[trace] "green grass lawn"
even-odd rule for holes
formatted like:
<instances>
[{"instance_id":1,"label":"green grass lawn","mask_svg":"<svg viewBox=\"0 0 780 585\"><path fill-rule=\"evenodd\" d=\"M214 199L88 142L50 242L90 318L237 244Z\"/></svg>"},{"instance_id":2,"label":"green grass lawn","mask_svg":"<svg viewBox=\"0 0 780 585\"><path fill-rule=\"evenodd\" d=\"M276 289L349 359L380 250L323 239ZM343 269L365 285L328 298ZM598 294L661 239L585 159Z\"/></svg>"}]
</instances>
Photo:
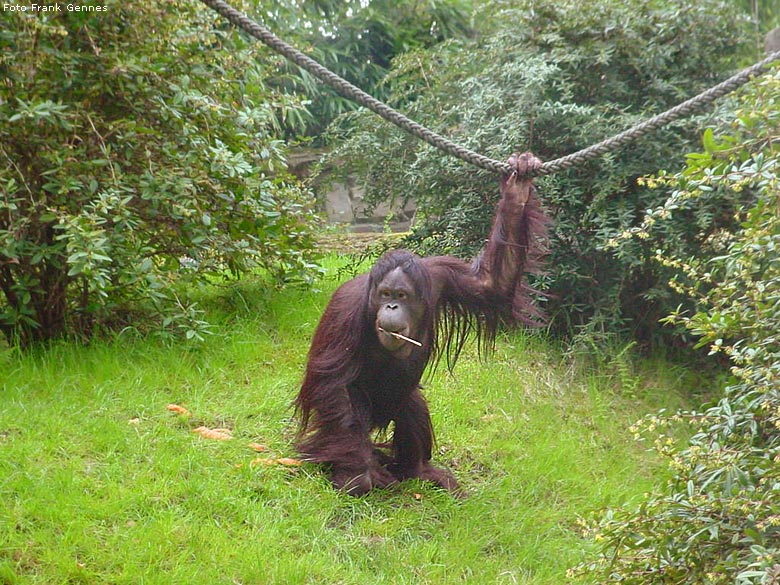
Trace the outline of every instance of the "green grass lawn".
<instances>
[{"instance_id":1,"label":"green grass lawn","mask_svg":"<svg viewBox=\"0 0 780 585\"><path fill-rule=\"evenodd\" d=\"M267 291L254 281L221 292L205 304L220 321L219 332L199 347L169 345L128 335L86 347L66 343L26 356L8 349L0 353L0 583L161 583L292 584L567 583L566 569L587 558L593 547L578 531L578 517L589 517L605 506L620 506L663 480L666 465L633 440L627 426L643 415L662 407L683 406L697 376L661 360L639 361L628 385L624 368L573 363L540 337L516 332L499 339L495 354L480 363L472 350L466 351L452 376L442 366L426 384L438 441L437 463L451 467L470 496L460 500L417 481L355 499L334 491L316 467L252 464L256 458L293 457L291 403L298 389L310 336L333 286L320 293ZM191 431L199 426L230 429L232 440L208 440ZM166 410L170 402L187 407L190 418ZM248 444L266 444L268 452L256 453Z\"/></svg>"}]
</instances>

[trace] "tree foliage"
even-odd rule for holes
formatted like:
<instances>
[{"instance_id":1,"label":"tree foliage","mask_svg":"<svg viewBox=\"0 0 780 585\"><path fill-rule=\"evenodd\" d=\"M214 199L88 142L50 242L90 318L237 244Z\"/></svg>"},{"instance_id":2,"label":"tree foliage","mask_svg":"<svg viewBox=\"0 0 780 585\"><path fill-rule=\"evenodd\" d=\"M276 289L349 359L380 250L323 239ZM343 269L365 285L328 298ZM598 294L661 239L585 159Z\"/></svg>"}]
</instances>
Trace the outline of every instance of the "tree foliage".
<instances>
[{"instance_id":1,"label":"tree foliage","mask_svg":"<svg viewBox=\"0 0 780 585\"><path fill-rule=\"evenodd\" d=\"M412 52L398 58L387 82L395 105L415 119L476 151L504 161L512 151L531 150L545 161L568 154L614 134L707 88L733 68L747 21L735 17L733 8L713 0L690 4L644 0L619 1L527 0L519 2L491 2L481 10L482 35L473 41L453 40L432 50ZM543 198L555 215L550 270L543 284L552 295L549 307L555 327L571 330L588 324L590 331L632 329L647 341L657 331L657 320L677 304L659 284L666 279L650 261L652 250L640 244L617 255L607 244L634 223L644 210L659 202L659 194L637 183L636 179L674 162L693 143L695 123L686 120L584 166L540 180ZM333 157L344 162L344 171L361 175L374 201L408 198L418 202L416 241L420 247L470 255L480 248L495 197L497 178L444 155L368 115L348 116L334 132L334 137L347 139Z\"/></svg>"},{"instance_id":2,"label":"tree foliage","mask_svg":"<svg viewBox=\"0 0 780 585\"><path fill-rule=\"evenodd\" d=\"M278 0L269 7L267 2L258 2L258 15L277 33L332 71L380 99L385 97L382 81L395 57L411 50L432 46L448 38L463 38L471 35L472 27L468 18L469 0L430 0L422 3L417 0L312 0ZM288 92L308 96L307 112L302 112L289 128L292 133L304 133L315 138L339 115L357 108L354 102L340 96L311 75L280 57L275 60L280 73L271 81Z\"/></svg>"},{"instance_id":3,"label":"tree foliage","mask_svg":"<svg viewBox=\"0 0 780 585\"><path fill-rule=\"evenodd\" d=\"M721 399L700 412L653 415L636 426L637 436L653 437L657 451L668 457L675 476L663 493L651 495L637 507L610 511L593 531L603 547L600 559L587 568L606 580L627 583L780 584L780 346L780 94L780 71L756 81L742 96L729 126L705 132L705 151L690 155L683 172L655 179L670 194L663 205L652 211L636 234L654 235L657 228L707 201L718 202L727 191L741 200L733 227L711 234L708 248L695 255L681 254L678 248L658 239L657 260L676 274L672 285L697 303L694 313L673 313L671 320L686 327L711 354L729 357L732 377ZM695 431L690 443L681 447L659 431L675 420L687 420Z\"/></svg>"},{"instance_id":4,"label":"tree foliage","mask_svg":"<svg viewBox=\"0 0 780 585\"><path fill-rule=\"evenodd\" d=\"M3 12L0 38L0 177L0 328L9 339L28 343L69 333L89 337L98 324L142 326L141 314L158 314L157 323L182 328L190 338L199 335L203 325L194 308L174 292L174 283L230 272L236 274L259 265L279 280L308 278L312 268L306 253L311 246L306 194L284 171L284 144L277 138L286 115L301 104L265 86L263 64L204 7L192 2L136 3L106 1L106 12Z\"/></svg>"}]
</instances>

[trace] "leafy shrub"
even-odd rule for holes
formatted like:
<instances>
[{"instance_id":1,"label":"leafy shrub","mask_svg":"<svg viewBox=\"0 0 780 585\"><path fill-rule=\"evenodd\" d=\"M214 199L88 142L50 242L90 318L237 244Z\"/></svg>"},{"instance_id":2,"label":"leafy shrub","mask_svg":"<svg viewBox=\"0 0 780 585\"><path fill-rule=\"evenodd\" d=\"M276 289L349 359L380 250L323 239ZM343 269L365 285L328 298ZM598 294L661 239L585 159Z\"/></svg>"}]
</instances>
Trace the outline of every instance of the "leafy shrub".
<instances>
[{"instance_id":1,"label":"leafy shrub","mask_svg":"<svg viewBox=\"0 0 780 585\"><path fill-rule=\"evenodd\" d=\"M259 265L279 281L311 277L308 195L284 171L284 145L275 137L285 115L300 104L264 86L262 66L239 40L215 29L214 14L193 2L127 3L108 1L103 12L35 13L4 13L0 57L0 328L8 339L28 343L69 333L88 338L99 324L142 326L149 315L157 315L157 323L196 337L203 328L196 309L174 292L173 284L229 272L235 275Z\"/></svg>"},{"instance_id":2,"label":"leafy shrub","mask_svg":"<svg viewBox=\"0 0 780 585\"><path fill-rule=\"evenodd\" d=\"M671 217L730 192L744 201L737 213L738 225L711 236L708 249L696 256L680 256L674 246L658 250L658 260L678 273L672 285L695 301L699 309L692 314L676 313L669 319L686 327L711 354L729 357L732 377L721 400L699 412L653 415L637 425L637 435L655 436L655 448L669 458L675 476L664 493L651 495L637 507L611 511L593 531L603 547L601 557L587 568L607 580L629 583L780 584L780 148L780 72L754 82L738 104L730 130L706 134L707 151L689 156L686 168L676 175L660 177L657 182L674 190L664 204L651 212L641 228L650 236ZM673 420L688 420L696 432L689 443L681 448L659 431Z\"/></svg>"},{"instance_id":3,"label":"leafy shrub","mask_svg":"<svg viewBox=\"0 0 780 585\"><path fill-rule=\"evenodd\" d=\"M593 144L712 85L734 66L745 25L727 5L711 0L695 3L601 0L530 0L488 3L479 14L483 34L473 42L452 41L432 51L419 51L399 57L387 81L395 104L413 118L479 153L504 161L512 151L531 150L546 161ZM668 127L643 141L575 169L540 179L543 199L555 214L550 269L545 284L553 295L549 310L557 327L569 330L588 324L592 330L616 331L631 326L642 339L652 338L658 322L678 301L661 297L658 285L666 279L650 261L653 251L639 243L616 254L607 244L641 217L644 210L659 203L659 194L636 182L636 178L657 171L690 149L696 124L688 120ZM469 256L481 246L495 199L497 178L447 156L366 114L355 114L332 132L348 141L333 154L346 171L360 173L373 200L414 199L418 204L417 246Z\"/></svg>"}]
</instances>

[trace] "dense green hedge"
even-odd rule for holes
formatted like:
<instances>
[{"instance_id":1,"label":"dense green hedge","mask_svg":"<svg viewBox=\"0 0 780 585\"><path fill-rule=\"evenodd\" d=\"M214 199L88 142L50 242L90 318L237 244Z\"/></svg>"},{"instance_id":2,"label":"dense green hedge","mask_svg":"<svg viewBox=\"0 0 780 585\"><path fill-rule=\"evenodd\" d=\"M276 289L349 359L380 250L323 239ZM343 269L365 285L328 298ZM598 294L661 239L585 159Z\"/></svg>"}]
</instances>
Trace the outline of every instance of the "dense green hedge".
<instances>
[{"instance_id":1,"label":"dense green hedge","mask_svg":"<svg viewBox=\"0 0 780 585\"><path fill-rule=\"evenodd\" d=\"M489 3L478 16L482 35L473 41L452 41L436 49L408 54L397 60L388 80L395 104L412 117L476 151L504 161L512 151L531 150L547 161L600 141L711 86L734 70L746 25L729 5L711 0L694 3L640 0L526 0ZM550 270L543 284L553 296L547 305L556 327L572 331L586 325L591 332L629 330L649 342L657 332L659 319L680 302L665 289L666 272L650 261L654 250L638 241L615 252L608 244L634 223L646 209L659 203L661 195L638 183L637 178L662 168L675 167L697 138L701 121L685 120L584 166L540 180L542 197L554 216ZM346 171L360 173L374 201L409 198L419 203L418 224L414 240L425 250L442 250L467 256L481 247L497 190L497 178L447 156L367 115L350 115L333 133L340 140L335 155ZM702 234L683 227L675 236L682 246L693 246L732 215L708 210L701 216Z\"/></svg>"},{"instance_id":2,"label":"dense green hedge","mask_svg":"<svg viewBox=\"0 0 780 585\"><path fill-rule=\"evenodd\" d=\"M205 326L194 307L171 287L178 282L260 266L280 280L309 278L312 268L307 258L313 219L306 207L308 197L284 171L284 144L276 138L286 116L301 104L264 86L263 63L206 8L194 2L131 3L107 0L105 12L3 12L0 16L0 252L0 329L9 340L28 343L69 333L88 338L99 325L146 327L154 314L153 325L197 338Z\"/></svg>"},{"instance_id":3,"label":"dense green hedge","mask_svg":"<svg viewBox=\"0 0 780 585\"><path fill-rule=\"evenodd\" d=\"M652 415L636 426L637 436L652 440L657 450L669 458L675 476L663 492L649 496L637 506L611 511L593 531L603 547L601 559L585 569L597 572L604 580L628 583L772 584L780 582L780 69L770 76L754 81L739 100L729 126L705 133L706 151L688 156L688 165L679 173L654 180L668 196L663 205L651 212L631 236L654 240L677 217L710 202L713 206L728 192L740 201L733 227L711 234L707 249L689 256L658 238L658 261L676 274L672 285L696 302L695 313L674 313L671 320L686 327L716 357L724 355L730 360L732 377L719 400L699 412ZM665 435L666 424L685 419L695 432L689 444L679 446Z\"/></svg>"}]
</instances>

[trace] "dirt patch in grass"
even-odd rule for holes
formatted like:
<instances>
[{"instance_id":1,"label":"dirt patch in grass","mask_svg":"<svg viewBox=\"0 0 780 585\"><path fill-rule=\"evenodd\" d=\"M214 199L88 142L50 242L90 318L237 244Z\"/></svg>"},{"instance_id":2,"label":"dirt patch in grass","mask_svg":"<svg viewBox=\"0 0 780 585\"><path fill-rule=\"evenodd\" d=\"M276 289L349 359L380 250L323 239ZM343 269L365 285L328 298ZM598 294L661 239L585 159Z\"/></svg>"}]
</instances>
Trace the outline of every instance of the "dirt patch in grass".
<instances>
[{"instance_id":1,"label":"dirt patch in grass","mask_svg":"<svg viewBox=\"0 0 780 585\"><path fill-rule=\"evenodd\" d=\"M333 231L323 234L317 238L321 251L327 253L361 255L374 250L378 252L402 246L403 238L407 236L409 232L393 233Z\"/></svg>"}]
</instances>

